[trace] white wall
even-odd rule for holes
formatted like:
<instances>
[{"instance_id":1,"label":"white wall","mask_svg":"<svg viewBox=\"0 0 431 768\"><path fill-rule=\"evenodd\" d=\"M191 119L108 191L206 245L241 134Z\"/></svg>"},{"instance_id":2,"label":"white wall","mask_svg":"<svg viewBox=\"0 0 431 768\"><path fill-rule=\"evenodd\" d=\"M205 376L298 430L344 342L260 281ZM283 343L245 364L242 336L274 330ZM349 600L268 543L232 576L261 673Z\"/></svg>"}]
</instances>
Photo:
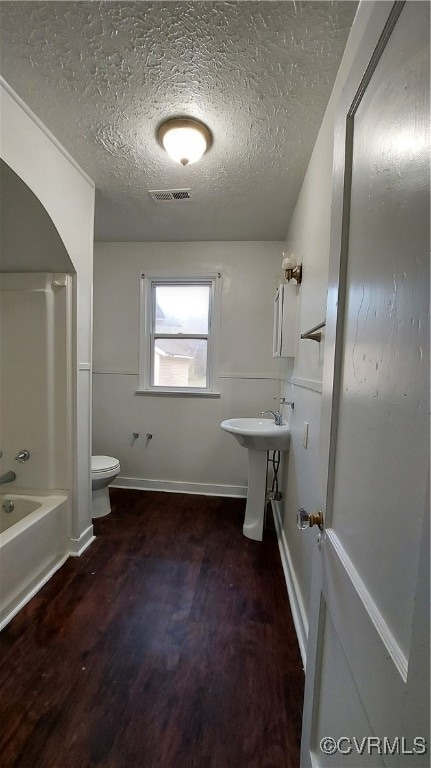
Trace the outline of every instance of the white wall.
<instances>
[{"instance_id":1,"label":"white wall","mask_svg":"<svg viewBox=\"0 0 431 768\"><path fill-rule=\"evenodd\" d=\"M299 291L296 356L283 363L281 394L296 404L290 419L291 431L291 445L284 477L283 493L284 499L284 529L295 576L300 592L298 600L302 610L302 621L306 631L308 627L308 610L311 579L311 560L315 537L299 531L296 526L296 513L300 506L314 513L320 497L320 456L319 452L320 414L324 348L324 328L321 343L310 340L300 340L299 335L325 320L326 310L326 294L328 278L330 221L332 185L332 151L334 111L330 104L321 128L290 225L285 245L286 252L293 253L298 262L303 262L303 281ZM303 445L304 421L309 424L307 450Z\"/></svg>"},{"instance_id":2,"label":"white wall","mask_svg":"<svg viewBox=\"0 0 431 768\"><path fill-rule=\"evenodd\" d=\"M85 537L89 540L91 529L90 506L91 386L92 321L92 276L94 197L94 185L45 127L2 78L0 84L1 114L1 158L16 173L35 195L47 211L63 242L76 272L74 279L73 390L73 502L72 537L77 540L77 552Z\"/></svg>"},{"instance_id":3,"label":"white wall","mask_svg":"<svg viewBox=\"0 0 431 768\"><path fill-rule=\"evenodd\" d=\"M321 497L320 416L324 347L324 331L322 344L309 340L300 340L298 335L324 320L326 312L326 300L328 277L332 190L332 169L335 114L342 90L370 12L366 2L359 7L333 89L288 231L284 249L302 263L304 271L303 282L299 292L297 349L294 361L284 361L282 372L282 394L296 403L290 422L292 431L291 447L284 469L283 496L283 527L293 573L292 578L296 585L296 595L305 635L307 631L311 576L311 559L316 537L310 531L300 532L296 526L296 514L299 506L316 513ZM303 446L303 422L309 422L309 442L307 450Z\"/></svg>"},{"instance_id":4,"label":"white wall","mask_svg":"<svg viewBox=\"0 0 431 768\"><path fill-rule=\"evenodd\" d=\"M228 417L258 415L261 410L275 407L279 391L279 360L272 357L273 302L275 290L281 279L281 244L270 242L217 242L163 243L98 243L95 248L94 281L93 453L112 455L120 460L122 468L120 478L139 487L161 487L245 495L247 483L247 454L234 439L220 429L220 422ZM135 395L138 379L139 290L141 271L149 274L164 276L222 273L222 292L220 358L220 398ZM151 442L144 439L147 432L154 434ZM131 434L140 432L140 438L134 441Z\"/></svg>"}]
</instances>

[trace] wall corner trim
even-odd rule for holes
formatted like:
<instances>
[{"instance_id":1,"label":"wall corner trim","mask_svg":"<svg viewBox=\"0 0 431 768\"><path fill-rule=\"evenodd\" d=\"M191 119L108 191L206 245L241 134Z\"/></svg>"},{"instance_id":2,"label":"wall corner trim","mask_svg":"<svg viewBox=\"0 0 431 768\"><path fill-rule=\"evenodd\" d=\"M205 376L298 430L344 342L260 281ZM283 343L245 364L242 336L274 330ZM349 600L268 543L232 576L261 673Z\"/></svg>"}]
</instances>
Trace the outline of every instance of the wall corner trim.
<instances>
[{"instance_id":1,"label":"wall corner trim","mask_svg":"<svg viewBox=\"0 0 431 768\"><path fill-rule=\"evenodd\" d=\"M0 85L16 103L48 138L68 161L79 173L90 186L95 190L95 183L80 166L57 139L17 93L13 89L0 74Z\"/></svg>"},{"instance_id":2,"label":"wall corner trim","mask_svg":"<svg viewBox=\"0 0 431 768\"><path fill-rule=\"evenodd\" d=\"M73 557L79 557L90 545L96 538L93 532L93 525L91 525L80 535L79 539L69 538L69 555Z\"/></svg>"},{"instance_id":3,"label":"wall corner trim","mask_svg":"<svg viewBox=\"0 0 431 768\"><path fill-rule=\"evenodd\" d=\"M308 631L308 622L298 584L295 574L290 554L282 523L280 502L272 500L271 503L274 521L278 539L279 550L287 588L293 620L296 632L302 660L304 669L306 671L306 658Z\"/></svg>"},{"instance_id":4,"label":"wall corner trim","mask_svg":"<svg viewBox=\"0 0 431 768\"><path fill-rule=\"evenodd\" d=\"M305 378L302 377L292 376L289 382L286 382L296 386L297 386L315 391L322 394L322 381Z\"/></svg>"}]
</instances>

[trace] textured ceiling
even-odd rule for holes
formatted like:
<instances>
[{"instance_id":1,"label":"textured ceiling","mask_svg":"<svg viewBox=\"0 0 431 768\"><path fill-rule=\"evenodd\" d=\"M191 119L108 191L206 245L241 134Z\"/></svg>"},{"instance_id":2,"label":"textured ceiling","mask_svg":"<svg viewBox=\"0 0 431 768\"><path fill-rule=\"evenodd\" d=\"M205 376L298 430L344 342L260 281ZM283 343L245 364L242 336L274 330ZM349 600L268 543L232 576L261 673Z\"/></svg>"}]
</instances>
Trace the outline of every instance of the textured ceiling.
<instances>
[{"instance_id":1,"label":"textured ceiling","mask_svg":"<svg viewBox=\"0 0 431 768\"><path fill-rule=\"evenodd\" d=\"M1 74L47 126L96 183L96 240L283 240L320 125L356 9L356 2L303 2L299 0L272 2L58 2L0 2ZM184 168L172 162L157 143L154 132L161 121L174 115L193 116L205 122L213 132L214 145L199 163ZM157 204L148 196L148 189L192 188L192 202Z\"/></svg>"}]
</instances>

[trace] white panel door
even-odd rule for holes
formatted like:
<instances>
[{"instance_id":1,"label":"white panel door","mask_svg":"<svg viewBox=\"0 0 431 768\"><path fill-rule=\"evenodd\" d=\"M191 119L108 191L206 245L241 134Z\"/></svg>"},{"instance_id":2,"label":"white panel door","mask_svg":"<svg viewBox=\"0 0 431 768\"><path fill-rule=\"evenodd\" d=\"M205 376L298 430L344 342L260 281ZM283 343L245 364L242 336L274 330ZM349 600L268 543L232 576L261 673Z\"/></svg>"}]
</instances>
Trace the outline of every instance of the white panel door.
<instances>
[{"instance_id":1,"label":"white panel door","mask_svg":"<svg viewBox=\"0 0 431 768\"><path fill-rule=\"evenodd\" d=\"M370 9L369 22L345 88L336 128L330 279L328 298L322 421L322 452L325 468L322 495L325 529L316 537L307 664L301 765L352 767L430 765L425 742L429 734L429 623L429 534L427 524L429 513L429 6L428 2L376 3Z\"/></svg>"}]
</instances>

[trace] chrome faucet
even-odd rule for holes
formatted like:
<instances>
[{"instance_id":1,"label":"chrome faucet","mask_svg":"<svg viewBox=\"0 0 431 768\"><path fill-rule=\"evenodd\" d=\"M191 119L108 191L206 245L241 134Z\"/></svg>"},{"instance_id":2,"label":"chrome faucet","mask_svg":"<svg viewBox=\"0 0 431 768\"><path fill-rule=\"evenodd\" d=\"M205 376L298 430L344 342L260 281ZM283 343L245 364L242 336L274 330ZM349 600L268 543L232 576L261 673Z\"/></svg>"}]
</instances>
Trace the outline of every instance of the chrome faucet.
<instances>
[{"instance_id":1,"label":"chrome faucet","mask_svg":"<svg viewBox=\"0 0 431 768\"><path fill-rule=\"evenodd\" d=\"M261 416L263 416L267 414L271 414L274 418L275 425L280 426L284 425L283 424L283 414L279 411L273 412L275 411L269 410L267 411L261 412Z\"/></svg>"},{"instance_id":2,"label":"chrome faucet","mask_svg":"<svg viewBox=\"0 0 431 768\"><path fill-rule=\"evenodd\" d=\"M0 485L1 485L12 482L17 479L16 478L16 474L12 470L0 475Z\"/></svg>"}]
</instances>

